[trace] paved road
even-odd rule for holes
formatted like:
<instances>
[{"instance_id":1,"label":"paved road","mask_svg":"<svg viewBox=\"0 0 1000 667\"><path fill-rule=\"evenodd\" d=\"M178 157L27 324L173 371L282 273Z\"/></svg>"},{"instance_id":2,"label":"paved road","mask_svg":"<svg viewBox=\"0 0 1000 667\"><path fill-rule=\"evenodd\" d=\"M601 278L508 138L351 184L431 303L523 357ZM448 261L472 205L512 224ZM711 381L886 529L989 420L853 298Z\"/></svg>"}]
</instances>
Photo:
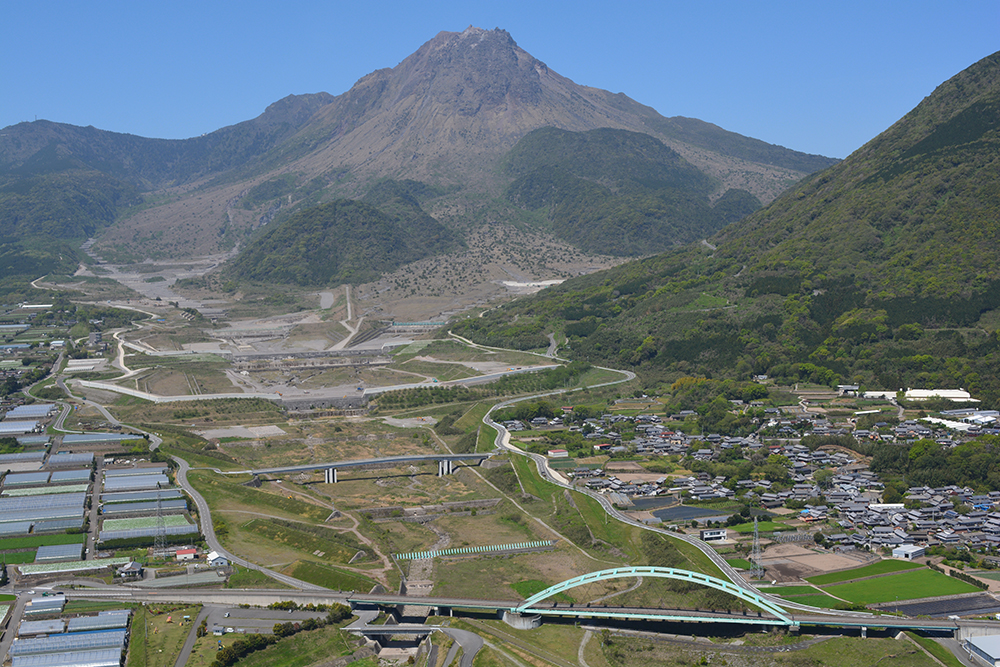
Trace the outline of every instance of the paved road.
<instances>
[{"instance_id":1,"label":"paved road","mask_svg":"<svg viewBox=\"0 0 1000 667\"><path fill-rule=\"evenodd\" d=\"M4 660L9 650L15 635L14 629L18 626L25 607L30 597L26 594L20 594L14 602L9 614L6 629L0 642L0 660Z\"/></svg>"},{"instance_id":2,"label":"paved road","mask_svg":"<svg viewBox=\"0 0 1000 667\"><path fill-rule=\"evenodd\" d=\"M201 610L190 627L187 637L175 662L174 667L185 667L197 639L197 629L201 623L209 614L212 608L206 605Z\"/></svg>"},{"instance_id":3,"label":"paved road","mask_svg":"<svg viewBox=\"0 0 1000 667\"><path fill-rule=\"evenodd\" d=\"M300 580L248 561L229 552L219 542L215 533L210 510L206 501L194 488L187 479L187 473L190 467L187 461L173 456L178 465L176 476L177 484L183 488L193 499L197 508L201 523L201 530L210 548L224 556L231 562L263 573L285 584L304 590L328 590L323 587Z\"/></svg>"},{"instance_id":4,"label":"paved road","mask_svg":"<svg viewBox=\"0 0 1000 667\"><path fill-rule=\"evenodd\" d=\"M477 634L469 631L452 628L442 628L442 631L454 639L456 643L451 649L456 649L456 646L461 646L463 653L459 663L460 667L472 667L473 661L476 655L482 648L484 644L483 638ZM449 653L443 665L451 665L454 658L454 650Z\"/></svg>"}]
</instances>

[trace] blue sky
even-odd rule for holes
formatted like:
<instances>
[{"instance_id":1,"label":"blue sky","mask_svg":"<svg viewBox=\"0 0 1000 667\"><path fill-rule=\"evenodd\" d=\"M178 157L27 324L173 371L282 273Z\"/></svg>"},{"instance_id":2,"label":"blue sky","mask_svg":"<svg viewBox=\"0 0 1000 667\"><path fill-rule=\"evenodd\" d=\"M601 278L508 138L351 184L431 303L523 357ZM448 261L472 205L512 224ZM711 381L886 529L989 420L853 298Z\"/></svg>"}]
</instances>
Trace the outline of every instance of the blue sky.
<instances>
[{"instance_id":1,"label":"blue sky","mask_svg":"<svg viewBox=\"0 0 1000 667\"><path fill-rule=\"evenodd\" d=\"M623 3L519 1L365 2L134 2L7 2L0 10L0 127L37 118L153 137L186 138L254 117L285 95L323 91L340 95L362 76L378 68L394 66L441 30L460 31L470 25L507 29L522 48L577 83L624 93L666 116L693 116L738 133L806 152L843 158L900 118L943 81L1000 48L1000 4L997 0L841 2L636 1Z\"/></svg>"}]
</instances>

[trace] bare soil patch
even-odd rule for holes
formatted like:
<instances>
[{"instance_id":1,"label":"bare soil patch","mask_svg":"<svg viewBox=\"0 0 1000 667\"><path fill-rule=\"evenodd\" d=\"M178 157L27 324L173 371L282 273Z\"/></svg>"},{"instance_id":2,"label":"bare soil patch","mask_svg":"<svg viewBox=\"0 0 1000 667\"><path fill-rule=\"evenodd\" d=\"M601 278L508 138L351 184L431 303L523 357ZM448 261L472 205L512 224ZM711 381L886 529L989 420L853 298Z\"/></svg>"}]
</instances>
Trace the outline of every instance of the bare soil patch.
<instances>
[{"instance_id":1,"label":"bare soil patch","mask_svg":"<svg viewBox=\"0 0 1000 667\"><path fill-rule=\"evenodd\" d=\"M768 547L763 553L763 563L767 572L767 578L781 582L796 582L807 577L823 573L857 566L859 563L855 560L841 555L814 551L795 544L777 544Z\"/></svg>"},{"instance_id":2,"label":"bare soil patch","mask_svg":"<svg viewBox=\"0 0 1000 667\"><path fill-rule=\"evenodd\" d=\"M633 471L639 473L643 473L647 471L639 463L632 461L622 461L618 462L610 461L605 466L606 470L615 471Z\"/></svg>"}]
</instances>

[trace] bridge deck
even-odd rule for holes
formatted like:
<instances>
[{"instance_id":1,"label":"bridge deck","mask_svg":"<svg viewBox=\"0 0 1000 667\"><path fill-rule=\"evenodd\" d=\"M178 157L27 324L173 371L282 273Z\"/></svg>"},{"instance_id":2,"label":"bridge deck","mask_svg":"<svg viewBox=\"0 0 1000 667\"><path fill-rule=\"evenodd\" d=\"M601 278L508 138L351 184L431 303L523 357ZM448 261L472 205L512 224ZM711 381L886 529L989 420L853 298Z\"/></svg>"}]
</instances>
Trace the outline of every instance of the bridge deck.
<instances>
[{"instance_id":1,"label":"bridge deck","mask_svg":"<svg viewBox=\"0 0 1000 667\"><path fill-rule=\"evenodd\" d=\"M435 454L386 457L345 461L341 461L290 466L229 472L226 474L281 474L322 470L333 468L346 468L403 463L434 461L460 461L471 460L480 461L490 458L491 454L475 453L468 453L464 454Z\"/></svg>"}]
</instances>

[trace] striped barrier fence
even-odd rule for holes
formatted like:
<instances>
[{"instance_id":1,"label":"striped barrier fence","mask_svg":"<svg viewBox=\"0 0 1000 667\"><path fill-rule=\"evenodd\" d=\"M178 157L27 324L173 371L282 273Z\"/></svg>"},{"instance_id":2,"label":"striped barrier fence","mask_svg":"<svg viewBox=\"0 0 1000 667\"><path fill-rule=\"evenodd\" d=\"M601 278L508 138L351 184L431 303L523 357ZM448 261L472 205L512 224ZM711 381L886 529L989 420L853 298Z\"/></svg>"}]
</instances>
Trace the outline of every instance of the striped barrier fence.
<instances>
[{"instance_id":1,"label":"striped barrier fence","mask_svg":"<svg viewBox=\"0 0 1000 667\"><path fill-rule=\"evenodd\" d=\"M554 546L554 541L548 540L521 543L497 545L489 545L425 551L393 555L398 560L414 560L429 559L441 556L464 555L519 550Z\"/></svg>"}]
</instances>

